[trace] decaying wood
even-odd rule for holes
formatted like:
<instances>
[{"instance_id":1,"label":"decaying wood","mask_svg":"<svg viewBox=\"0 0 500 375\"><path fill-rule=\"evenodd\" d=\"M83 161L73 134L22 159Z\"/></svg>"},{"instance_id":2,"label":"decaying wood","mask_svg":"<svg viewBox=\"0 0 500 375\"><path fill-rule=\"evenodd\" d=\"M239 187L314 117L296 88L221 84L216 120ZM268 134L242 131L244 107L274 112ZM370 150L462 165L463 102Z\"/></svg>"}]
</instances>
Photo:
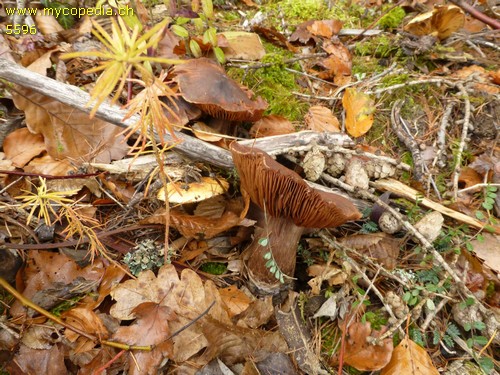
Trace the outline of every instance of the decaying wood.
<instances>
[{"instance_id":1,"label":"decaying wood","mask_svg":"<svg viewBox=\"0 0 500 375\"><path fill-rule=\"evenodd\" d=\"M84 112L89 113L91 108L86 105L90 99L90 95L78 88L52 79L33 72L8 60L0 58L0 77L8 81L25 87ZM275 154L284 153L290 146L304 145L314 141L318 144L325 145L334 144L332 145L346 146L350 144L350 139L346 134L322 133L307 131L292 134L242 141L243 144L252 145L265 151ZM174 132L181 141L174 148L192 159L205 162L221 168L232 168L233 164L230 152L226 150L180 132ZM137 115L123 121L126 111L115 105L103 103L96 112L96 117L123 128L134 125L139 119ZM167 142L172 141L171 137L168 133L163 136Z\"/></svg>"}]
</instances>

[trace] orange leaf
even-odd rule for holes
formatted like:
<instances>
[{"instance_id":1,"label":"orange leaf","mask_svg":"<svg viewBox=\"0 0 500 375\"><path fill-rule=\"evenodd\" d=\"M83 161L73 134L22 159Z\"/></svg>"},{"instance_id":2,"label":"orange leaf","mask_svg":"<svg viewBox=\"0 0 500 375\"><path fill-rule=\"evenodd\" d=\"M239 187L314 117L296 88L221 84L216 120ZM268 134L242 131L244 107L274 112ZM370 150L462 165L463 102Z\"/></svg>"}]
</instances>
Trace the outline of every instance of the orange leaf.
<instances>
[{"instance_id":1,"label":"orange leaf","mask_svg":"<svg viewBox=\"0 0 500 375\"><path fill-rule=\"evenodd\" d=\"M22 128L14 131L6 137L3 143L3 147L6 157L11 160L16 167L22 168L33 158L45 150L45 146L42 135L32 133L26 128Z\"/></svg>"},{"instance_id":2,"label":"orange leaf","mask_svg":"<svg viewBox=\"0 0 500 375\"><path fill-rule=\"evenodd\" d=\"M439 373L433 364L431 359L426 351L408 338L404 338L398 346L394 349L392 357L389 363L381 370L381 375L397 375L401 374L424 375L438 375Z\"/></svg>"},{"instance_id":3,"label":"orange leaf","mask_svg":"<svg viewBox=\"0 0 500 375\"><path fill-rule=\"evenodd\" d=\"M371 127L373 123L373 114L375 110L374 102L368 95L351 88L345 89L345 92L342 101L346 114L346 118L345 123L348 134L354 137L359 137L365 134Z\"/></svg>"},{"instance_id":4,"label":"orange leaf","mask_svg":"<svg viewBox=\"0 0 500 375\"><path fill-rule=\"evenodd\" d=\"M226 306L230 318L241 313L246 310L249 306L251 301L249 297L243 292L236 287L236 285L233 285L227 288L219 289L222 300Z\"/></svg>"},{"instance_id":5,"label":"orange leaf","mask_svg":"<svg viewBox=\"0 0 500 375\"><path fill-rule=\"evenodd\" d=\"M340 132L340 125L338 120L336 116L332 114L331 110L325 107L321 106L311 106L308 111L304 118L307 129L312 130L318 132Z\"/></svg>"},{"instance_id":6,"label":"orange leaf","mask_svg":"<svg viewBox=\"0 0 500 375\"><path fill-rule=\"evenodd\" d=\"M254 123L249 132L251 136L255 138L271 136L294 133L295 129L292 123L284 117L276 115L270 115L266 116Z\"/></svg>"},{"instance_id":7,"label":"orange leaf","mask_svg":"<svg viewBox=\"0 0 500 375\"><path fill-rule=\"evenodd\" d=\"M371 344L367 341L368 336L377 337L381 335L384 331L372 331L370 323L355 322L349 326L345 347L344 362L361 371L376 371L384 368L391 359L393 348L392 338L384 339L379 345ZM403 371L397 374L402 374L409 373Z\"/></svg>"}]
</instances>

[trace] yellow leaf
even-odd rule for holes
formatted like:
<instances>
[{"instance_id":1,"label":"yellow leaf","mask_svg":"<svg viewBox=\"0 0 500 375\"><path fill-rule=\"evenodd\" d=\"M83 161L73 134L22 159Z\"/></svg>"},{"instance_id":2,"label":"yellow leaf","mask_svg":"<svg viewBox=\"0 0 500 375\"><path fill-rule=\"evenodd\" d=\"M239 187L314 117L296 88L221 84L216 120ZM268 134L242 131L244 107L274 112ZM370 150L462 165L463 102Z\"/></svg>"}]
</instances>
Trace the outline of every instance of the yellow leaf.
<instances>
[{"instance_id":1,"label":"yellow leaf","mask_svg":"<svg viewBox=\"0 0 500 375\"><path fill-rule=\"evenodd\" d=\"M416 375L438 375L439 373L433 364L431 359L426 351L408 338L404 338L398 346L394 350L390 362L382 370L380 374L383 375L409 374Z\"/></svg>"},{"instance_id":2,"label":"yellow leaf","mask_svg":"<svg viewBox=\"0 0 500 375\"><path fill-rule=\"evenodd\" d=\"M359 137L365 134L371 127L373 123L373 114L375 110L374 102L368 95L351 88L347 88L342 101L346 114L346 118L345 123L348 134L354 137Z\"/></svg>"}]
</instances>

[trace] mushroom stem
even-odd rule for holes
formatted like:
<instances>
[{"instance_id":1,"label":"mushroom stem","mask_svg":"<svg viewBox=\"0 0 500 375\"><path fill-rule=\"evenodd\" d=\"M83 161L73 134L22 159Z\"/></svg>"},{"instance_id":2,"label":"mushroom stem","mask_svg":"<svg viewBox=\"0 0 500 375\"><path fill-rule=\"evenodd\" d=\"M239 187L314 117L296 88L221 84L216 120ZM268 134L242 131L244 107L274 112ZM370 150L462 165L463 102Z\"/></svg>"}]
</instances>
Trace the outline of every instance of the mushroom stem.
<instances>
[{"instance_id":1,"label":"mushroom stem","mask_svg":"<svg viewBox=\"0 0 500 375\"><path fill-rule=\"evenodd\" d=\"M298 244L305 228L295 225L293 220L285 218L278 218L268 217L264 228L257 228L254 235L254 240L246 250L244 256L249 278L254 285L262 292L272 294L276 294L284 287L266 265L268 261L264 256L268 252L272 251L272 256L285 278L285 284L289 283L294 274L296 261L296 253ZM260 245L265 242L267 242L265 246ZM262 241L262 239L267 239L267 241Z\"/></svg>"}]
</instances>

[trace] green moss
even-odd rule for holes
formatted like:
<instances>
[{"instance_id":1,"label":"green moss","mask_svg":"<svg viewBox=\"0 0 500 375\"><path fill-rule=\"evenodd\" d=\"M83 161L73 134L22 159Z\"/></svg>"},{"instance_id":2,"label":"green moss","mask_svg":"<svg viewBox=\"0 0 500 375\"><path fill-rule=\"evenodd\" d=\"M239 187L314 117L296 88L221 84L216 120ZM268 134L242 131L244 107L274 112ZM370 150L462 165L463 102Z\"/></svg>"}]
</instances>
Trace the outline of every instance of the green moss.
<instances>
[{"instance_id":1,"label":"green moss","mask_svg":"<svg viewBox=\"0 0 500 375\"><path fill-rule=\"evenodd\" d=\"M225 273L227 269L227 267L224 263L212 262L207 262L200 266L200 270L207 273L214 275L221 275Z\"/></svg>"},{"instance_id":2,"label":"green moss","mask_svg":"<svg viewBox=\"0 0 500 375\"><path fill-rule=\"evenodd\" d=\"M301 102L292 92L300 90L295 81L295 75L285 70L286 66L284 62L289 56L288 52L266 45L266 50L273 50L278 52L268 53L260 62L264 64L268 63L273 64L268 67L257 69L252 69L244 73L242 70L233 68L228 70L228 75L234 79L238 80L251 89L257 95L261 96L268 102L269 107L265 114L271 114L280 115L292 121L301 121L308 107L307 103ZM292 64L291 68L299 70L300 66Z\"/></svg>"},{"instance_id":3,"label":"green moss","mask_svg":"<svg viewBox=\"0 0 500 375\"><path fill-rule=\"evenodd\" d=\"M390 29L397 28L401 23L406 15L406 13L403 8L402 8L398 6L393 9L386 14L378 21L378 25L384 29Z\"/></svg>"},{"instance_id":4,"label":"green moss","mask_svg":"<svg viewBox=\"0 0 500 375\"><path fill-rule=\"evenodd\" d=\"M399 48L395 42L394 38L390 38L385 35L380 35L375 37L367 39L367 40L356 44L354 49L354 53L361 56L372 56L380 58L392 56L399 57L401 56L402 52Z\"/></svg>"},{"instance_id":5,"label":"green moss","mask_svg":"<svg viewBox=\"0 0 500 375\"><path fill-rule=\"evenodd\" d=\"M367 26L375 20L376 12L375 8L366 8L353 3L348 0L343 0L337 1L329 8L327 4L324 0L285 0L281 1L273 0L263 4L260 10L268 16L267 25L275 27L282 32L281 21L284 18L289 25L296 26L301 23L310 20L338 19L344 23L344 28L355 28Z\"/></svg>"},{"instance_id":6,"label":"green moss","mask_svg":"<svg viewBox=\"0 0 500 375\"><path fill-rule=\"evenodd\" d=\"M409 80L409 76L406 72L402 74L394 74L385 76L381 81L382 87L386 87L393 86L399 84L405 83Z\"/></svg>"}]
</instances>

